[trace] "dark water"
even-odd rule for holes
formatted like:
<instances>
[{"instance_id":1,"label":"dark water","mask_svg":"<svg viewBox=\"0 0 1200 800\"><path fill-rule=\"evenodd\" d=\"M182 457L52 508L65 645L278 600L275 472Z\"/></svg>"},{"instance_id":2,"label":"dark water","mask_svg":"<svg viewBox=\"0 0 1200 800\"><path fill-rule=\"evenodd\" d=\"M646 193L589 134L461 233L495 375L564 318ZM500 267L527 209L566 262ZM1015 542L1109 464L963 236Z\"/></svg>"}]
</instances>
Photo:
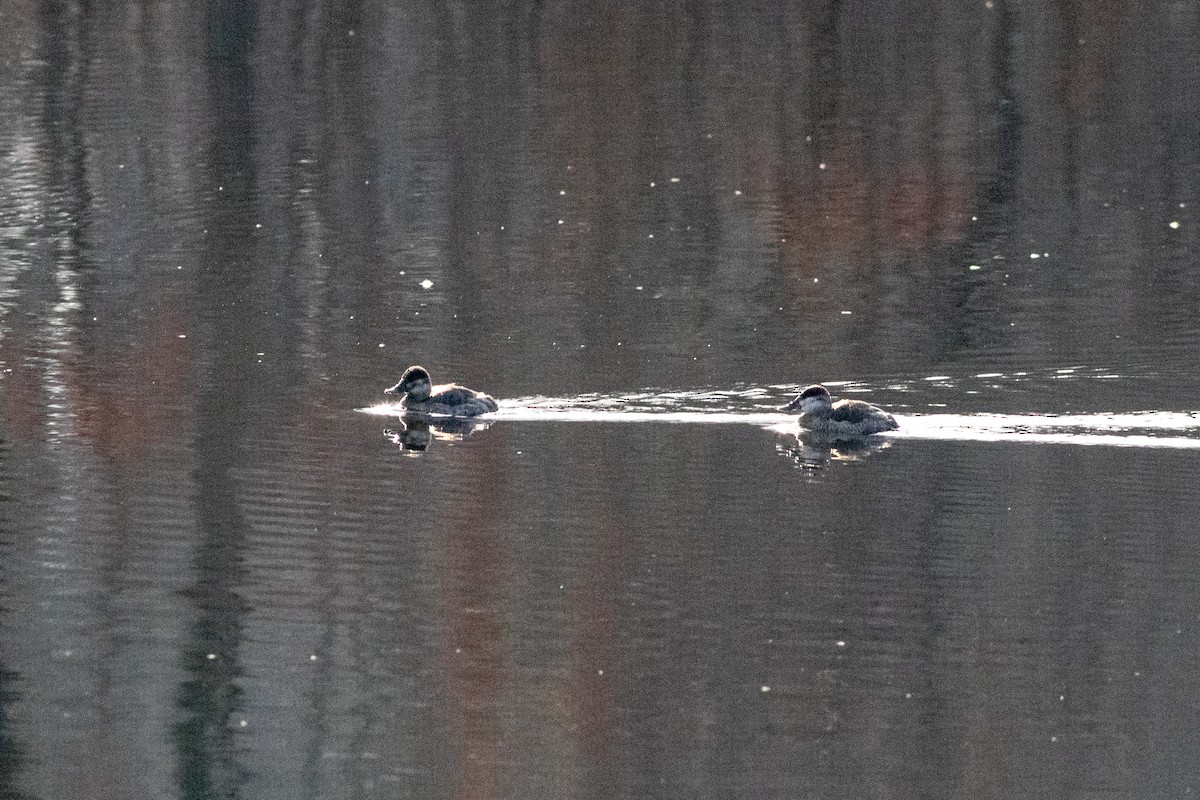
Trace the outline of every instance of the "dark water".
<instances>
[{"instance_id":1,"label":"dark water","mask_svg":"<svg viewBox=\"0 0 1200 800\"><path fill-rule=\"evenodd\" d=\"M1200 216L1200 7L1195 2L717 3L0 3L0 798L996 797L1177 798L1200 792ZM773 410L798 386L822 379L898 413L900 434L862 448L809 446ZM473 430L408 430L374 405L410 362L497 395L502 412Z\"/></svg>"}]
</instances>

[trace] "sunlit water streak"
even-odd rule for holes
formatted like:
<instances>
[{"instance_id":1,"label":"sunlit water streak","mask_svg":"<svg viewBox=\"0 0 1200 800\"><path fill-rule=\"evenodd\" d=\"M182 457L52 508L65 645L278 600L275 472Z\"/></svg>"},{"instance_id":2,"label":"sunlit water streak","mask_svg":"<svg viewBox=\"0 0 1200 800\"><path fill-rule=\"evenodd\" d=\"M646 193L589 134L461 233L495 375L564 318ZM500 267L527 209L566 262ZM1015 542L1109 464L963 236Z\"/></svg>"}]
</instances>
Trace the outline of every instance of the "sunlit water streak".
<instances>
[{"instance_id":1,"label":"sunlit water streak","mask_svg":"<svg viewBox=\"0 0 1200 800\"><path fill-rule=\"evenodd\" d=\"M983 414L965 415L943 414L897 416L901 428L886 435L892 439L911 439L1011 442L1092 446L1147 447L1181 449L1200 449L1200 415L1174 412L1143 412L1139 413L1061 415L1005 415Z\"/></svg>"},{"instance_id":2,"label":"sunlit water streak","mask_svg":"<svg viewBox=\"0 0 1200 800\"><path fill-rule=\"evenodd\" d=\"M1051 415L995 414L926 414L896 415L901 429L878 436L897 439L987 441L1104 446L1200 449L1200 412L1148 411L1138 412ZM758 426L784 435L797 432L796 416L776 410L786 398L780 387L754 388L725 391L648 391L619 395L587 395L559 398L541 396L500 400L500 410L480 419L489 422L599 422L618 423L745 424ZM383 404L359 410L369 414L395 416L403 411L397 404Z\"/></svg>"}]
</instances>

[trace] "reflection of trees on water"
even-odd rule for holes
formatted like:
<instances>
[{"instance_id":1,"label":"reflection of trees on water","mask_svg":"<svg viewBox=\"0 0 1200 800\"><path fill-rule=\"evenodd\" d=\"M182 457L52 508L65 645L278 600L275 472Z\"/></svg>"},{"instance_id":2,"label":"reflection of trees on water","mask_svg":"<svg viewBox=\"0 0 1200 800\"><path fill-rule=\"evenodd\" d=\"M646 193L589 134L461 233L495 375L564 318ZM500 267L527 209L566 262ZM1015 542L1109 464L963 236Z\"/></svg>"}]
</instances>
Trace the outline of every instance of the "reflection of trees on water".
<instances>
[{"instance_id":1,"label":"reflection of trees on water","mask_svg":"<svg viewBox=\"0 0 1200 800\"><path fill-rule=\"evenodd\" d=\"M243 117L224 117L229 91L194 85L206 62L226 56L182 33L203 27L190 7L156 8L149 17L16 19L49 52L49 69L13 76L12 86L49 83L40 129L28 100L12 87L0 99L8 176L0 208L8 227L42 237L55 224L72 256L59 260L86 303L70 316L82 374L104 356L161 347L187 325L198 293L220 293L194 258L206 231L196 212L207 205L242 214L250 238L230 266L246 272L231 340L305 376L336 368L326 355L389 341L493 386L495 375L527 376L518 391L565 385L588 391L600 373L626 386L703 384L796 357L796 330L805 332L800 372L874 374L987 350L1034 361L1047 349L1086 349L1099 335L1129 332L1120 348L1175 320L1197 284L1182 251L1160 258L1160 246L1183 237L1145 214L1174 214L1195 167L1197 61L1183 10L1139 15L1136 27L1111 3L1083 17L1070 2L1027 8L1004 2L938 8L876 3L860 8L813 1L775 14L622 6L603 13L518 3L489 14L465 14L451 6L393 7L376 16L361 6L260 8L237 85L255 92ZM245 166L230 172L202 155L220 125L240 144ZM6 260L2 280L33 301L33 253ZM177 369L182 354L117 375L127 387L162 387L149 371ZM2 346L10 364L32 321L14 318ZM1154 281L1126 279L1130 263L1159 263ZM1139 55L1151 46L1163 50L1162 68L1148 69ZM1061 306L1057 315L1027 314L1031 299ZM60 300L49 282L40 291L43 304ZM1105 231L1102 250L1086 231ZM546 365L535 382L530 358Z\"/></svg>"},{"instance_id":2,"label":"reflection of trees on water","mask_svg":"<svg viewBox=\"0 0 1200 800\"><path fill-rule=\"evenodd\" d=\"M513 708L531 709L578 739L540 743L584 774L662 766L609 761L645 702L682 711L711 760L750 763L713 732L744 711L720 705L710 685L737 685L741 663L711 662L713 636L742 637L742 624L679 632L673 625L712 581L739 598L763 589L733 543L703 538L705 518L746 502L745 492L715 504L708 479L684 471L653 504L625 480L631 443L609 442L586 455L588 477L548 499L529 475L512 474L498 434L481 438L459 480L491 491L445 496L449 522L427 539L367 540L350 524L380 505L407 514L411 497L440 488L430 473L399 489L381 480L333 409L361 406L363 374L391 375L399 349L475 384L529 394L905 373L948 358L1071 363L1101 346L1119 360L1171 341L1198 304L1195 209L1200 71L1195 4L1023 4L813 3L783 9L614 4L601 10L520 1L488 11L447 4L251 4L240 18L222 4L40 5L37 14L5 8L0 66L0 362L0 419L27 457L5 491L40 482L75 505L27 504L5 561L41 563L32 541L47 535L124 606L16 587L0 624L14 639L79 618L90 651L143 654L120 635L137 611L160 610L143 635L178 671L172 709L111 684L86 694L51 686L102 723L104 741L144 709L148 721L129 736L147 763L164 764L158 741L173 730L178 779L190 790L236 790L246 778L229 726L237 711L266 708L310 738L284 749L312 784L369 777L370 765L327 766L326 754L365 753L379 740L394 763L442 763L444 738L461 743L462 795L497 788ZM1063 625L1078 661L1050 666L1101 683L1166 637L1128 645L1098 639L1090 620L1143 603L1152 622L1187 610L1152 601L1154 560L1121 566L1100 535L1083 543L1079 584L1061 587L1031 566L1065 544L959 530L987 476L963 483L978 463L964 457L913 469L914 496L931 498L918 529L919 562L904 591L927 594L928 715L962 715L972 754L954 748L962 729L943 729L966 774L997 748L983 695L949 683L943 651L988 669L1004 631L975 628L995 605L1022 619L1031 609L1001 586L1013 574L1083 610ZM1099 532L1132 514L1122 497L1081 496L1066 510L1041 502L1064 477L1053 453L1020 464L1022 530L1037 530L1036 514L1076 514ZM642 677L684 653L671 686L601 673L639 624L652 631ZM561 611L507 591L516 564L581 577ZM829 592L790 540L762 543L812 581L811 605L838 619L858 594ZM822 556L852 578L863 564L890 567L885 551L847 538ZM271 660L270 645L295 635L329 673L291 673ZM840 716L850 704L831 656L810 711ZM243 595L261 586L295 600L295 620L265 619ZM570 653L519 653L517 637L566 630ZM76 743L52 720L9 726L14 739ZM496 522L513 517L564 526L515 544ZM846 493L848 518L890 490L867 485ZM274 691L295 691L284 698L243 692L249 661ZM4 661L25 682L45 665L23 650ZM179 596L151 592L140 570L159 569ZM695 468L720 475L728 454L697 452ZM1171 519L1141 519L1172 554ZM544 656L550 686L516 690ZM564 556L572 523L598 535ZM684 530L679 542L640 542L647 530ZM1047 668L1030 646L1018 682ZM654 548L653 570L631 577L642 548ZM899 730L907 711L881 703L880 716ZM442 670L427 675L422 645L436 648ZM269 559L283 540L294 558L284 570ZM654 525L628 517L628 509L651 507ZM29 443L50 439L59 449L33 454ZM414 743L414 717L434 733ZM124 571L132 553L159 557Z\"/></svg>"}]
</instances>

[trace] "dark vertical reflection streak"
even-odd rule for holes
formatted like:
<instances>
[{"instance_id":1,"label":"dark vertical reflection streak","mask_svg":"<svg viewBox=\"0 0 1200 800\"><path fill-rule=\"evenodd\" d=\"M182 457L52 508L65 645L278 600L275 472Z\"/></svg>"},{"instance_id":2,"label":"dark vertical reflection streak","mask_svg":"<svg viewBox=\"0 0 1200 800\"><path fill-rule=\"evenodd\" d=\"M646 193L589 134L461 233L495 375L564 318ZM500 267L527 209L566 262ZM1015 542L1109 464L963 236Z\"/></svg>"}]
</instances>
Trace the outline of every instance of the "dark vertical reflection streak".
<instances>
[{"instance_id":1,"label":"dark vertical reflection streak","mask_svg":"<svg viewBox=\"0 0 1200 800\"><path fill-rule=\"evenodd\" d=\"M842 48L840 32L841 0L814 0L814 22L811 29L811 55L814 65L812 90L809 94L809 118L819 130L833 122L839 112L839 101L842 89Z\"/></svg>"},{"instance_id":2,"label":"dark vertical reflection streak","mask_svg":"<svg viewBox=\"0 0 1200 800\"><path fill-rule=\"evenodd\" d=\"M961 277L963 260L981 264L992 264L992 255L1005 252L1003 243L1013 232L1024 123L1014 86L1015 52L1015 19L1008 0L995 0L991 13L995 16L990 65L993 72L991 105L995 128L992 140L994 156L986 178L981 181L975 197L971 238L962 247L945 250L940 260L945 270L945 285L951 289L941 294L946 305L936 317L940 321L937 338L941 359L948 360L964 348L984 346L1002 335L999 319L1007 304L1000 296L1000 283L990 271L971 272L967 278Z\"/></svg>"},{"instance_id":3,"label":"dark vertical reflection streak","mask_svg":"<svg viewBox=\"0 0 1200 800\"><path fill-rule=\"evenodd\" d=\"M85 1L78 4L49 0L40 6L41 18L45 33L41 43L44 50L46 86L43 109L48 152L45 165L52 171L47 177L48 201L53 211L44 222L52 234L62 237L66 245L60 257L63 263L77 268L82 262L83 240L91 200L86 173L86 150L83 138L84 125L81 117L84 87L87 77L87 27L88 5Z\"/></svg>"},{"instance_id":4,"label":"dark vertical reflection streak","mask_svg":"<svg viewBox=\"0 0 1200 800\"><path fill-rule=\"evenodd\" d=\"M17 788L26 756L25 751L11 730L11 708L21 698L17 686L21 676L5 666L4 660L0 659L0 800L19 800L22 796ZM11 544L9 537L17 531L16 526L11 524L14 517L14 499L10 490L11 480L9 465L10 451L8 440L0 435L0 631L5 629L4 619L9 613L9 595L7 591Z\"/></svg>"},{"instance_id":5,"label":"dark vertical reflection streak","mask_svg":"<svg viewBox=\"0 0 1200 800\"><path fill-rule=\"evenodd\" d=\"M465 67L458 54L460 31L454 14L448 4L439 0L433 0L430 5L434 24L431 33L437 68L437 87L434 113L438 116L438 131L442 137L447 158L445 196L447 218L444 230L452 231L472 225L468 215L470 177L467 153L469 135L460 110L459 85L464 78L459 72ZM450 236L445 243L447 262L454 266L453 281L467 283L467 276L457 274L467 264L461 235Z\"/></svg>"},{"instance_id":6,"label":"dark vertical reflection streak","mask_svg":"<svg viewBox=\"0 0 1200 800\"><path fill-rule=\"evenodd\" d=\"M1075 93L1081 90L1079 73L1086 69L1086 62L1081 53L1079 44L1081 33L1080 17L1084 12L1074 0L1064 0L1060 15L1059 53L1061 54L1056 86L1060 100L1058 106L1064 115L1063 137L1064 155L1064 189L1066 193L1067 207L1071 213L1067 216L1070 226L1069 241L1077 241L1081 214L1079 145L1083 130L1082 98L1076 98Z\"/></svg>"},{"instance_id":7,"label":"dark vertical reflection streak","mask_svg":"<svg viewBox=\"0 0 1200 800\"><path fill-rule=\"evenodd\" d=\"M981 230L989 237L999 236L1012 229L1012 205L1020 165L1023 117L1015 95L1013 80L1015 54L1014 33L1014 13L1010 8L1009 0L994 0L995 25L993 63L995 72L993 101L996 105L995 166L990 179L982 186L977 204Z\"/></svg>"},{"instance_id":8,"label":"dark vertical reflection streak","mask_svg":"<svg viewBox=\"0 0 1200 800\"><path fill-rule=\"evenodd\" d=\"M10 708L20 697L15 685L20 677L16 673L4 667L0 661L0 800L23 800L23 796L17 788L23 764L26 757L21 747L10 732ZM4 614L4 609L0 606L0 614Z\"/></svg>"},{"instance_id":9,"label":"dark vertical reflection streak","mask_svg":"<svg viewBox=\"0 0 1200 800\"><path fill-rule=\"evenodd\" d=\"M187 593L197 607L182 665L190 678L179 688L178 702L183 719L176 727L180 789L185 798L236 797L247 776L234 757L234 715L242 701L240 651L246 605L239 593L245 574L242 553L249 530L237 506L237 486L232 474L239 461L239 443L247 426L246 347L237 335L253 312L253 268L246 260L255 245L245 206L253 206L253 95L251 59L257 14L256 5L235 0L213 0L208 10L209 99L214 120L208 191L216 193L209 228L213 232L200 279L206 331L213 357L198 397L195 470L197 521L200 537L195 562L196 583Z\"/></svg>"},{"instance_id":10,"label":"dark vertical reflection streak","mask_svg":"<svg viewBox=\"0 0 1200 800\"><path fill-rule=\"evenodd\" d=\"M710 87L717 73L709 63L715 20L708 0L693 0L685 4L682 79L684 93L681 105L681 116L684 122L680 135L688 150L696 154L689 164L689 183L697 187L697 191L686 196L683 217L684 226L693 228L688 240L701 257L701 263L709 274L707 278L711 283L718 278L720 243L717 199L719 192L713 179L717 176L714 144L705 136L711 125L704 112L711 108ZM714 319L719 318L720 304L715 296L710 299L707 315ZM597 331L596 338L601 339L604 333Z\"/></svg>"}]
</instances>

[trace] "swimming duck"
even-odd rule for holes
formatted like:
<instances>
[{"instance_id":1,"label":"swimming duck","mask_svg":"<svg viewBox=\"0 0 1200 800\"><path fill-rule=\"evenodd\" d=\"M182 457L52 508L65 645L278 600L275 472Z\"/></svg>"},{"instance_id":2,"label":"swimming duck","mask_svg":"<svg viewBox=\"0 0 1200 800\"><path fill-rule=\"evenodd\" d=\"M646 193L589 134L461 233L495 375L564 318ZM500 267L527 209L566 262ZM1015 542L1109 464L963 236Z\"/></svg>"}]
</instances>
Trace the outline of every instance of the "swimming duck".
<instances>
[{"instance_id":1,"label":"swimming duck","mask_svg":"<svg viewBox=\"0 0 1200 800\"><path fill-rule=\"evenodd\" d=\"M405 371L397 384L385 390L386 394L402 396L403 407L410 412L458 417L471 417L498 410L498 403L489 395L454 384L433 386L428 371L420 366L412 366Z\"/></svg>"},{"instance_id":2,"label":"swimming duck","mask_svg":"<svg viewBox=\"0 0 1200 800\"><path fill-rule=\"evenodd\" d=\"M871 404L857 400L839 400L836 404L825 386L821 385L807 386L794 400L782 408L787 411L801 410L798 420L800 427L834 438L853 438L896 429L900 426L891 414Z\"/></svg>"}]
</instances>

